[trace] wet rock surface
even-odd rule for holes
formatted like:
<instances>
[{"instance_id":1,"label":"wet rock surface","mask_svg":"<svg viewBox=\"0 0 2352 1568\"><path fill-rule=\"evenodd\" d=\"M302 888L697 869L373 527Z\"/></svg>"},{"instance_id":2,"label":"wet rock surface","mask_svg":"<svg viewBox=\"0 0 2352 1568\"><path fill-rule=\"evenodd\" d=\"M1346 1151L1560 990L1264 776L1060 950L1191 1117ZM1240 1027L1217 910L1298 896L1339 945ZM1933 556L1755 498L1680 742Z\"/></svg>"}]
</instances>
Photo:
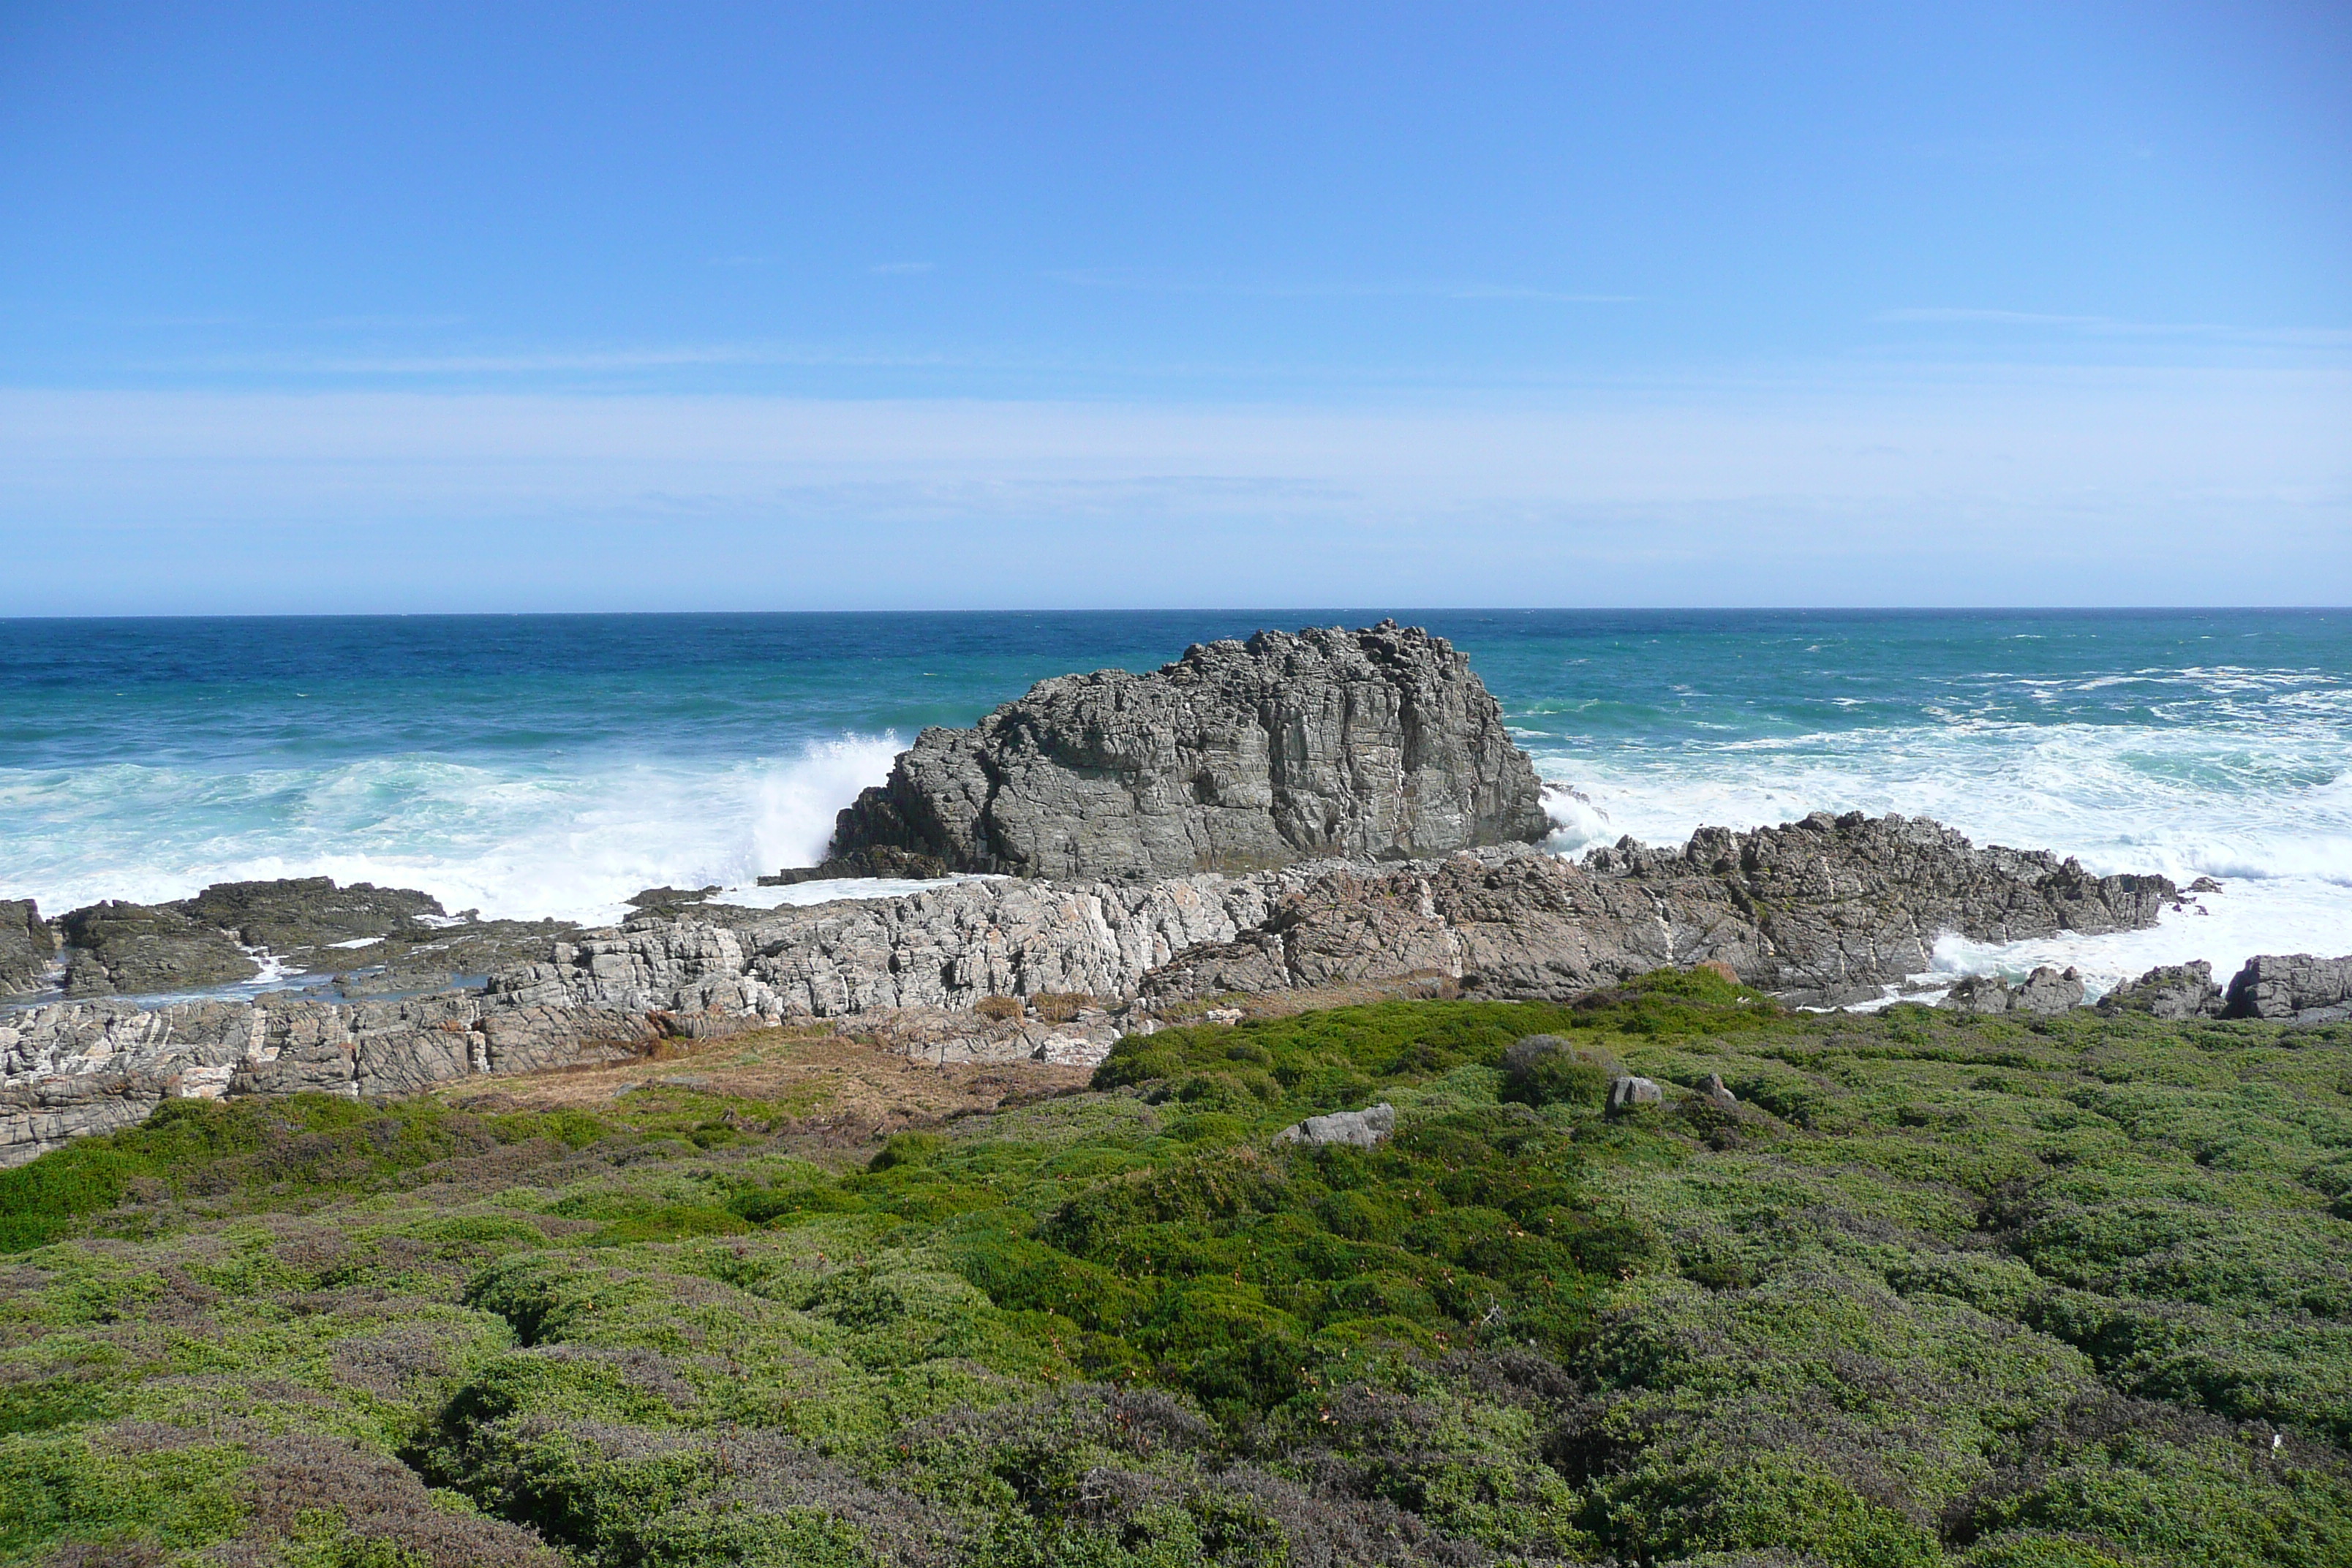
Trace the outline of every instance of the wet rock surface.
<instances>
[{"instance_id":1,"label":"wet rock surface","mask_svg":"<svg viewBox=\"0 0 2352 1568\"><path fill-rule=\"evenodd\" d=\"M111 900L68 913L58 923L67 952L65 994L78 997L128 994L163 994L247 981L261 973L260 966L228 932L200 922L171 906L146 906Z\"/></svg>"},{"instance_id":2,"label":"wet rock surface","mask_svg":"<svg viewBox=\"0 0 2352 1568\"><path fill-rule=\"evenodd\" d=\"M240 943L282 954L366 938L401 937L415 940L428 936L446 912L436 900L417 890L380 888L364 882L341 888L327 877L213 884L193 898L167 906L196 923L234 933Z\"/></svg>"},{"instance_id":3,"label":"wet rock surface","mask_svg":"<svg viewBox=\"0 0 2352 1568\"><path fill-rule=\"evenodd\" d=\"M0 900L0 995L31 991L44 984L56 954L56 935L32 900Z\"/></svg>"},{"instance_id":4,"label":"wet rock surface","mask_svg":"<svg viewBox=\"0 0 2352 1568\"><path fill-rule=\"evenodd\" d=\"M1448 641L1389 622L1356 631L1319 627L1192 647L1180 660L1149 675L1110 670L1046 680L968 730L928 729L896 763L887 784L866 791L838 819L831 864L916 865L1048 878L1166 877L1198 870L1241 871L1321 857L1405 858L1480 845L1537 840L1549 829L1532 763L1510 740L1496 700Z\"/></svg>"}]
</instances>

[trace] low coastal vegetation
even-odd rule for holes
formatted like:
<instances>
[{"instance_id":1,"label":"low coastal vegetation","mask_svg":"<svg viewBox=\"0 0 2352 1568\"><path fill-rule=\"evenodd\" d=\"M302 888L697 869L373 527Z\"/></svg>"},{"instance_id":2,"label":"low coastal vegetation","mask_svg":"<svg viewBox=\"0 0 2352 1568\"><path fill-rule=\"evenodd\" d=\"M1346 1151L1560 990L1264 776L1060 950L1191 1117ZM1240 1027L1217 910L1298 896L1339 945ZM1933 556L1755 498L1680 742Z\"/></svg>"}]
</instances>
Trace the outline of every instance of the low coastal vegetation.
<instances>
[{"instance_id":1,"label":"low coastal vegetation","mask_svg":"<svg viewBox=\"0 0 2352 1568\"><path fill-rule=\"evenodd\" d=\"M393 1568L467 1564L1261 1564L1577 1563L2091 1568L2352 1563L2352 1029L2071 1013L2053 1017L1795 1014L1705 971L1663 973L1568 1005L1402 1001L1185 1026L1124 1039L1087 1088L848 1147L824 1135L821 1094L730 1093L738 1063L840 1045L753 1035L640 1069L619 1097L480 1091L383 1104L316 1097L170 1104L141 1128L73 1144L0 1178L0 1561ZM1300 1118L1382 1102L1396 1109L1394 1135L1370 1148L1276 1142ZM1665 1102L1612 1116L1606 1084L1625 1071L1664 1085ZM1504 1070L1513 1043L1540 1033L1562 1044Z\"/></svg>"}]
</instances>

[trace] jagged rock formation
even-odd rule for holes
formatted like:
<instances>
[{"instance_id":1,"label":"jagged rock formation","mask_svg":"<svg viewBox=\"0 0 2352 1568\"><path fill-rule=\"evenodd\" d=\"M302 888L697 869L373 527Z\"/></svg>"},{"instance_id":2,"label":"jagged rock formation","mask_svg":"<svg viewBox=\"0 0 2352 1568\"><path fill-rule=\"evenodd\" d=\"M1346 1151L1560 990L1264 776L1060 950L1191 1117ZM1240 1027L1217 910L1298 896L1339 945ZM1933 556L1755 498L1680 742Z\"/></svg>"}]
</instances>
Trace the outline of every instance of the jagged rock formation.
<instances>
[{"instance_id":1,"label":"jagged rock formation","mask_svg":"<svg viewBox=\"0 0 2352 1568\"><path fill-rule=\"evenodd\" d=\"M1335 868L1232 942L1182 954L1146 981L1146 992L1168 997L1319 986L1424 970L1456 976L1486 995L1560 997L1661 966L1719 961L1743 979L1802 1005L1834 1005L1876 996L1885 985L1930 968L1932 942L1947 931L1990 942L2147 927L2174 893L2162 877L2096 877L2047 854L1978 847L1932 821L1851 814L1743 833L1703 828L1683 850L1650 849L1628 840L1572 865L1544 855L1489 851L1402 868Z\"/></svg>"},{"instance_id":2,"label":"jagged rock formation","mask_svg":"<svg viewBox=\"0 0 2352 1568\"><path fill-rule=\"evenodd\" d=\"M2224 1017L2282 1020L2308 1026L2352 1019L2352 954L2330 960L2305 954L2288 955L2260 955L2249 960L2229 984L2221 1014Z\"/></svg>"},{"instance_id":3,"label":"jagged rock formation","mask_svg":"<svg viewBox=\"0 0 2352 1568\"><path fill-rule=\"evenodd\" d=\"M1150 882L970 881L901 897L764 911L689 905L614 929L542 938L541 956L497 967L481 991L349 1005L277 995L252 1006L210 1002L144 1012L120 1003L52 1006L7 1016L0 1035L0 1163L78 1133L123 1124L166 1093L269 1092L312 1087L347 1093L401 1093L477 1072L552 1065L670 1034L709 1035L762 1022L910 1010L966 1016L985 997L1076 996L1128 1007L1058 1029L1026 1024L985 1038L936 1029L915 1043L924 1060L1017 1054L1092 1060L1122 1028L1149 1026L1155 1007L1202 997L1443 975L1475 995L1559 999L1664 966L1708 963L1797 1002L1833 1004L1878 995L1885 984L1928 968L1933 939L1947 929L1995 941L2151 923L2173 890L2161 878L2091 878L2070 861L1972 845L1936 824L1853 815L1748 833L1702 832L1683 850L1651 850L1628 841L1572 864L1527 847L1490 847L1412 862L1312 861L1234 877L1198 873ZM2332 969L2299 959L2242 986L2253 1006L2326 1011Z\"/></svg>"},{"instance_id":4,"label":"jagged rock formation","mask_svg":"<svg viewBox=\"0 0 2352 1568\"><path fill-rule=\"evenodd\" d=\"M32 990L41 984L56 952L56 936L32 900L0 900L0 996Z\"/></svg>"},{"instance_id":5,"label":"jagged rock formation","mask_svg":"<svg viewBox=\"0 0 2352 1568\"><path fill-rule=\"evenodd\" d=\"M359 883L339 889L331 879L320 877L214 884L194 897L168 906L194 921L235 933L242 944L284 954L362 938L425 940L446 912L438 901L424 892Z\"/></svg>"},{"instance_id":6,"label":"jagged rock formation","mask_svg":"<svg viewBox=\"0 0 2352 1568\"><path fill-rule=\"evenodd\" d=\"M2021 984L2013 988L2000 975L1967 976L1954 985L1940 1005L1948 1009L1985 1016L2018 1013L2037 1016L2052 1016L2082 1005L2086 990L2076 970L2070 967L2063 972L2046 965L2035 968Z\"/></svg>"},{"instance_id":7,"label":"jagged rock formation","mask_svg":"<svg viewBox=\"0 0 2352 1568\"><path fill-rule=\"evenodd\" d=\"M197 989L253 979L261 968L229 933L197 921L172 906L145 906L110 900L66 914L58 922L68 952L64 991L68 996L82 997L125 994L160 994Z\"/></svg>"},{"instance_id":8,"label":"jagged rock formation","mask_svg":"<svg viewBox=\"0 0 2352 1568\"><path fill-rule=\"evenodd\" d=\"M2094 934L2150 927L2179 893L2162 876L2091 876L2074 859L1994 846L1977 848L1963 836L1928 819L1816 813L1799 822L1742 834L1702 827L1681 852L1637 851L1629 860L1661 864L1659 873L1629 862L1628 874L1675 879L1696 870L1721 882L1770 947L1774 966L1770 974L1756 975L1733 960L1742 977L1807 1002L1833 1005L1864 998L1876 986L1930 968L1931 944L1941 932L1955 931L1977 941L2009 942L2069 932Z\"/></svg>"},{"instance_id":9,"label":"jagged rock formation","mask_svg":"<svg viewBox=\"0 0 2352 1568\"><path fill-rule=\"evenodd\" d=\"M2152 967L2135 981L2110 991L2099 1000L2100 1010L2110 1013L2137 1012L2162 1020L2221 1016L2223 1005L2223 991L2214 981L2210 963L2200 960L2184 964Z\"/></svg>"},{"instance_id":10,"label":"jagged rock formation","mask_svg":"<svg viewBox=\"0 0 2352 1568\"><path fill-rule=\"evenodd\" d=\"M1265 916L1288 873L1263 873L1238 879L1202 874L1148 884L1055 884L1021 880L971 881L898 898L786 908L724 924L646 921L555 942L544 962L510 965L490 974L487 992L491 1002L695 1012L732 1010L771 1016L833 1017L883 1008L969 1009L985 996L1076 994L1131 996L1146 974L1188 947L1225 939Z\"/></svg>"},{"instance_id":11,"label":"jagged rock formation","mask_svg":"<svg viewBox=\"0 0 2352 1568\"><path fill-rule=\"evenodd\" d=\"M969 730L927 729L894 765L889 780L841 813L832 848L835 859L874 865L885 850L951 869L1066 879L1175 876L1197 870L1244 871L1320 857L1395 859L1541 837L1549 828L1533 765L1509 739L1496 700L1448 641L1386 622L1353 632L1324 627L1192 647L1180 660L1145 676L1113 669L1044 681Z\"/></svg>"},{"instance_id":12,"label":"jagged rock formation","mask_svg":"<svg viewBox=\"0 0 2352 1568\"><path fill-rule=\"evenodd\" d=\"M566 921L481 921L470 910L453 921L427 893L362 883L341 889L327 877L215 884L192 898L150 906L110 900L71 911L55 923L65 951L64 994L69 997L151 996L200 990L254 979L267 956L296 972L332 977L332 990L345 999L365 994L409 994L442 988L464 975L480 976L498 964L542 952L551 938L578 929ZM0 995L34 991L43 982L56 938L29 901L0 902Z\"/></svg>"}]
</instances>

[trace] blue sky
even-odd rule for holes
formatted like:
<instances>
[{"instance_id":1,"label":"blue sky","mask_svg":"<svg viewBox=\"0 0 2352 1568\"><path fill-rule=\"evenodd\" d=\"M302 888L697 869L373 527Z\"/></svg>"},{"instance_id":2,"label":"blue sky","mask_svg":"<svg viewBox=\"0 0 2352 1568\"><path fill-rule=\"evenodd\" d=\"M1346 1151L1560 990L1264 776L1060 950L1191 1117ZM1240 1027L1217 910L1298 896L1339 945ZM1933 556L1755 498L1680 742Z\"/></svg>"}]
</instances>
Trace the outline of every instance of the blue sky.
<instances>
[{"instance_id":1,"label":"blue sky","mask_svg":"<svg viewBox=\"0 0 2352 1568\"><path fill-rule=\"evenodd\" d=\"M0 536L20 613L1135 605L2343 603L2352 599L2352 14L2340 5L856 6L14 5L0 22Z\"/></svg>"}]
</instances>

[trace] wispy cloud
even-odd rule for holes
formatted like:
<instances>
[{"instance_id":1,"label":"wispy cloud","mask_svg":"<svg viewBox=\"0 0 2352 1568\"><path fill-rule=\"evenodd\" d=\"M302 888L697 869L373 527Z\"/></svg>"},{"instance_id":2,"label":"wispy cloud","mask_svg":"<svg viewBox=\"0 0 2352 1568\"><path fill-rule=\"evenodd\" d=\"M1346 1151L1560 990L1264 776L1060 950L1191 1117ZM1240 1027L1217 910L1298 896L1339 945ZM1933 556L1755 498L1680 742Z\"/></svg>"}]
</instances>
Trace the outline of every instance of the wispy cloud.
<instances>
[{"instance_id":1,"label":"wispy cloud","mask_svg":"<svg viewBox=\"0 0 2352 1568\"><path fill-rule=\"evenodd\" d=\"M1519 300L1548 303L1609 304L1639 302L1643 295L1568 291L1524 286L1474 282L1445 283L1392 282L1299 284L1192 279L1113 270L1056 269L1043 274L1049 279L1083 288L1137 292L1287 299L1321 298L1342 299L1419 298L1465 300Z\"/></svg>"},{"instance_id":2,"label":"wispy cloud","mask_svg":"<svg viewBox=\"0 0 2352 1568\"><path fill-rule=\"evenodd\" d=\"M936 269L936 264L929 261L893 261L875 264L866 268L870 274L883 276L900 276L928 273Z\"/></svg>"},{"instance_id":3,"label":"wispy cloud","mask_svg":"<svg viewBox=\"0 0 2352 1568\"><path fill-rule=\"evenodd\" d=\"M2316 328L2243 328L2223 323L2168 323L2136 321L2105 316L2034 312L2002 309L1927 307L1886 310L1873 318L1879 322L1965 324L2051 330L2101 336L2204 338L2239 342L2308 346L2352 345L2352 330Z\"/></svg>"},{"instance_id":4,"label":"wispy cloud","mask_svg":"<svg viewBox=\"0 0 2352 1568\"><path fill-rule=\"evenodd\" d=\"M330 331L401 331L441 329L462 324L467 318L457 314L355 314L320 318L309 323L313 329Z\"/></svg>"},{"instance_id":5,"label":"wispy cloud","mask_svg":"<svg viewBox=\"0 0 2352 1568\"><path fill-rule=\"evenodd\" d=\"M947 366L963 363L947 355L853 351L771 343L710 343L644 346L596 350L425 353L400 355L345 355L277 353L212 357L201 362L201 368L227 372L321 375L437 376L446 375L515 375L558 373L613 373L700 366L803 366L911 368ZM185 364L155 368L191 368Z\"/></svg>"},{"instance_id":6,"label":"wispy cloud","mask_svg":"<svg viewBox=\"0 0 2352 1568\"><path fill-rule=\"evenodd\" d=\"M2145 602L2342 602L2352 567L2342 443L2352 374L2323 369L2118 371L1997 367L1930 378L1843 368L1810 385L1655 385L1631 398L1608 386L1557 406L1083 404L424 390L88 393L0 388L0 532L48 610L190 609L332 605L390 608L1220 602L1248 559L1245 592L1270 597L1473 603L1843 602L2012 601L2021 581ZM477 569L452 578L446 562L460 552Z\"/></svg>"}]
</instances>

